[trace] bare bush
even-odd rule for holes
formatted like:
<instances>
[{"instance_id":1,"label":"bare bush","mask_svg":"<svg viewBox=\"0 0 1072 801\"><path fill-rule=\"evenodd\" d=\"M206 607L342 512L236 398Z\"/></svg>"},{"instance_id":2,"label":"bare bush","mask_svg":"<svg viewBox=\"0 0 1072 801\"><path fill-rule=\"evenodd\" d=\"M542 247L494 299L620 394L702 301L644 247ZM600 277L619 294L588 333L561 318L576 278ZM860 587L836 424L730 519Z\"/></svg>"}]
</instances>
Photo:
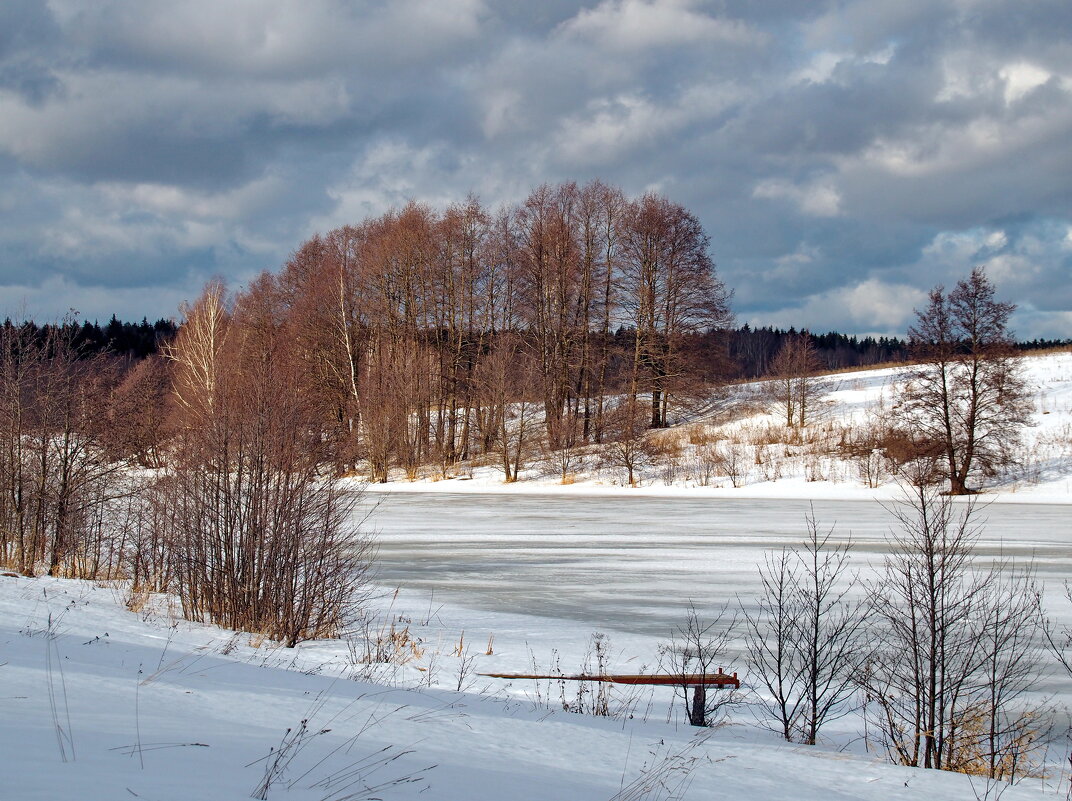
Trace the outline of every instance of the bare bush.
<instances>
[{"instance_id":1,"label":"bare bush","mask_svg":"<svg viewBox=\"0 0 1072 801\"><path fill-rule=\"evenodd\" d=\"M747 481L750 470L749 460L745 446L734 441L720 442L716 447L716 456L719 469L730 480L733 487L737 488L743 486Z\"/></svg>"},{"instance_id":2,"label":"bare bush","mask_svg":"<svg viewBox=\"0 0 1072 801\"><path fill-rule=\"evenodd\" d=\"M708 487L719 472L721 462L716 444L705 443L697 446L693 450L689 468L695 481L701 486Z\"/></svg>"},{"instance_id":3,"label":"bare bush","mask_svg":"<svg viewBox=\"0 0 1072 801\"><path fill-rule=\"evenodd\" d=\"M647 415L649 411L636 396L627 396L606 415L605 430L606 446L603 455L609 463L625 469L627 483L631 486L636 486L638 481L637 473L651 462L653 455L652 443L647 434L649 421Z\"/></svg>"},{"instance_id":4,"label":"bare bush","mask_svg":"<svg viewBox=\"0 0 1072 801\"><path fill-rule=\"evenodd\" d=\"M365 600L373 543L355 524L356 491L319 475L324 445L313 424L315 412L297 389L296 362L286 348L290 340L273 312L275 299L273 282L263 278L241 297L234 312L223 305L221 288L211 291L187 312L192 324L185 326L169 356L175 361L180 400L187 411L177 452L156 489L168 542L176 556L175 585L185 617L208 620L230 628L262 632L291 646L304 639L338 635L350 623Z\"/></svg>"}]
</instances>

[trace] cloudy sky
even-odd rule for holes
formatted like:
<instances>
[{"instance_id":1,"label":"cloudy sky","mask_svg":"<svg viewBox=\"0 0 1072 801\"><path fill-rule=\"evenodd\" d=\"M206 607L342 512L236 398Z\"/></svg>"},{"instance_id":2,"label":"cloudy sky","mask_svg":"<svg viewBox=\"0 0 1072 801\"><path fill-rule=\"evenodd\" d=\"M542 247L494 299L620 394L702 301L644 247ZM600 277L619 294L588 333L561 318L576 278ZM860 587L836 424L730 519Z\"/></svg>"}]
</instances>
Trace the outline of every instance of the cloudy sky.
<instances>
[{"instance_id":1,"label":"cloudy sky","mask_svg":"<svg viewBox=\"0 0 1072 801\"><path fill-rule=\"evenodd\" d=\"M391 0L384 2L213 0L2 0L0 21L0 313L55 318L72 308L91 319L173 316L178 304L216 274L237 286L263 268L276 269L306 237L416 199L442 206L475 191L489 206L521 199L538 183L599 177L634 195L652 188L689 207L703 221L740 322L866 333L901 333L926 290L985 264L1003 296L1019 304L1015 325L1020 336L1072 337L1072 4L1065 0L881 0L826 2L723 0L540 0Z\"/></svg>"}]
</instances>

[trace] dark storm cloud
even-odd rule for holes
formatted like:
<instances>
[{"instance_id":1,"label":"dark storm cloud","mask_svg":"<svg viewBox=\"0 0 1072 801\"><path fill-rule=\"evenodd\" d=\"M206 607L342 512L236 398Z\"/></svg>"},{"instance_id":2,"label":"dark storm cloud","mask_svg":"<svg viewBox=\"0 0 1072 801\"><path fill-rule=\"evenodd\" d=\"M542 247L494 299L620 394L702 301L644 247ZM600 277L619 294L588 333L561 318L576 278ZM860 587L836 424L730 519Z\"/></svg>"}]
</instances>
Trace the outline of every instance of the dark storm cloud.
<instances>
[{"instance_id":1,"label":"dark storm cloud","mask_svg":"<svg viewBox=\"0 0 1072 801\"><path fill-rule=\"evenodd\" d=\"M443 205L475 191L491 204L518 200L537 182L600 177L635 193L656 188L695 210L712 237L714 256L736 295L741 320L866 332L900 332L926 289L985 263L1004 292L1021 304L1020 334L1068 336L1072 321L1069 275L1072 248L1072 8L1065 2L889 0L829 3L662 0L518 3L474 0L280 3L132 0L11 0L0 7L0 284L10 307L23 298L45 316L74 307L91 316L168 314L214 273L240 284L262 268L275 268L310 234L415 199Z\"/></svg>"}]
</instances>

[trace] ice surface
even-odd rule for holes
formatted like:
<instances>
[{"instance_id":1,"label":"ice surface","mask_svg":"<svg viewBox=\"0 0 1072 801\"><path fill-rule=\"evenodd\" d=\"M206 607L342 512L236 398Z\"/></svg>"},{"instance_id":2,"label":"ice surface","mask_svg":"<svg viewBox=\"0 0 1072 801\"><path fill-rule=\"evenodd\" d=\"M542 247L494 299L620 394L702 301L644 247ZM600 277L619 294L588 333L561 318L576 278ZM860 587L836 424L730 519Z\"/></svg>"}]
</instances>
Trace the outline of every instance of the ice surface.
<instances>
[{"instance_id":1,"label":"ice surface","mask_svg":"<svg viewBox=\"0 0 1072 801\"><path fill-rule=\"evenodd\" d=\"M367 500L373 507L368 521L379 540L379 582L423 591L462 605L582 621L591 626L664 636L677 624L690 601L705 611L739 599L747 606L759 586L757 569L768 550L799 544L805 533L805 517L812 513L823 530L834 528L834 542L852 541L853 562L864 577L881 564L887 549L887 536L895 524L886 502L774 499L623 497L563 495L490 495L435 493L397 493ZM1051 588L1057 608L1063 581L1072 577L1072 507L1057 505L988 505L977 503L974 518L985 523L976 550L982 560L1006 559L1020 565L1031 563Z\"/></svg>"}]
</instances>

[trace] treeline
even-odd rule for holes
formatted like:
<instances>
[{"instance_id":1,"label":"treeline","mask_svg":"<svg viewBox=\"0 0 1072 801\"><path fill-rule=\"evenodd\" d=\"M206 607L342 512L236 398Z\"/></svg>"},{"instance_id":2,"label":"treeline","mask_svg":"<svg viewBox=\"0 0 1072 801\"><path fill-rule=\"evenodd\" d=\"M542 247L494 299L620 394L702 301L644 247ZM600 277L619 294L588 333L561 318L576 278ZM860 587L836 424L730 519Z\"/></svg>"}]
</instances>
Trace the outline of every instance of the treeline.
<instances>
[{"instance_id":1,"label":"treeline","mask_svg":"<svg viewBox=\"0 0 1072 801\"><path fill-rule=\"evenodd\" d=\"M9 340L16 328L19 336L41 345L62 340L73 347L77 357L84 358L105 354L113 356L141 359L159 352L163 344L173 339L178 329L178 324L170 320L159 319L153 324L144 317L140 323L122 322L114 315L103 327L97 322L69 320L56 324L39 324L31 320L15 323L9 318L2 324L6 336Z\"/></svg>"},{"instance_id":2,"label":"treeline","mask_svg":"<svg viewBox=\"0 0 1072 801\"><path fill-rule=\"evenodd\" d=\"M692 349L691 360L701 379L712 381L727 379L758 378L772 375L774 359L787 343L800 336L808 337L820 370L836 370L907 361L910 357L908 343L903 338L847 335L836 331L816 333L771 327L754 327L746 325L730 329L717 329L683 339L683 348ZM73 343L80 357L108 354L139 359L159 353L164 345L174 339L180 325L173 320L159 319L152 324L144 317L140 323L121 321L115 315L102 327L98 321L55 325L27 321L14 324L9 318L2 324L7 328L17 327L29 331L31 336L42 342L49 340L54 329L70 328ZM1017 349L1027 352L1072 346L1072 339L1036 338L1015 343ZM627 350L633 331L621 326L611 335L618 343L611 348L618 351Z\"/></svg>"},{"instance_id":3,"label":"treeline","mask_svg":"<svg viewBox=\"0 0 1072 801\"><path fill-rule=\"evenodd\" d=\"M1016 343L1016 349L1027 352L1030 351L1047 350L1057 348L1062 348L1072 346L1072 339L1068 338L1064 339L1040 338L1036 338L1029 341L1023 341Z\"/></svg>"},{"instance_id":4,"label":"treeline","mask_svg":"<svg viewBox=\"0 0 1072 801\"><path fill-rule=\"evenodd\" d=\"M857 337L834 332L816 334L791 328L787 330L768 327L753 328L746 325L724 333L733 378L758 378L771 375L777 355L791 342L803 337L807 339L819 369L832 370L904 361L910 357L907 341L893 337Z\"/></svg>"}]
</instances>

